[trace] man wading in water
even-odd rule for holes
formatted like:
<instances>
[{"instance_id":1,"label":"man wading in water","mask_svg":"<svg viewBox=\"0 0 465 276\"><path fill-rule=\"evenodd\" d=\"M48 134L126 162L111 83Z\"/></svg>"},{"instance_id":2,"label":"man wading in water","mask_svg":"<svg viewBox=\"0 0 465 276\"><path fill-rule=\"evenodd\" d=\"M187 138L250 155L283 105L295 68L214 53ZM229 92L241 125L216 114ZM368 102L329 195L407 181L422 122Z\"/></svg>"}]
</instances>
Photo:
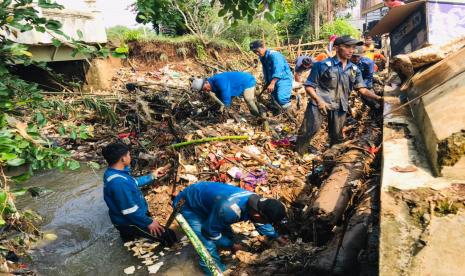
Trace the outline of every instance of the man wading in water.
<instances>
[{"instance_id":1,"label":"man wading in water","mask_svg":"<svg viewBox=\"0 0 465 276\"><path fill-rule=\"evenodd\" d=\"M109 166L104 174L104 199L109 209L109 215L112 222L124 241L128 241L142 237L154 241L158 241L165 245L172 245L176 240L174 232L161 226L159 222L152 218L148 211L148 205L142 193L139 188L151 184L152 181L166 174L166 168L161 168L153 171L150 174L136 178L131 176L129 168L131 161L130 151L128 146L122 143L114 143L107 146L102 150L102 154Z\"/></svg>"}]
</instances>

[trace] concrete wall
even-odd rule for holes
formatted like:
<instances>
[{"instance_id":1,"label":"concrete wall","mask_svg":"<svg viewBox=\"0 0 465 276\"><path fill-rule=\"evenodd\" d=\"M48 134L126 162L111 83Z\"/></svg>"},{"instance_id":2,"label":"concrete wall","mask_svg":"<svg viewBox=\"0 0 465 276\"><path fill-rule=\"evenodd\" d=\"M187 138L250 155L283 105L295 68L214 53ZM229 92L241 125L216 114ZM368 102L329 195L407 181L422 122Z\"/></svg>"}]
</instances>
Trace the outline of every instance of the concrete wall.
<instances>
[{"instance_id":1,"label":"concrete wall","mask_svg":"<svg viewBox=\"0 0 465 276\"><path fill-rule=\"evenodd\" d=\"M455 179L465 179L464 160L461 160L452 166L441 166L438 155L438 145L453 134L458 133L465 129L465 72L462 73L451 79L434 89L415 104L412 108L418 128L420 129L433 172L437 176L441 175Z\"/></svg>"},{"instance_id":2,"label":"concrete wall","mask_svg":"<svg viewBox=\"0 0 465 276\"><path fill-rule=\"evenodd\" d=\"M55 9L42 9L38 7L36 8L45 18L58 20L63 24L62 31L66 34L78 40L81 40L78 35L78 29L82 32L83 36L82 41L93 44L94 43L106 43L107 39L105 30L102 19L100 17L100 12L95 9L95 5L96 1L92 0L60 0L59 3L65 6L65 9L61 10ZM30 31L28 32L20 33L17 38L12 37L11 39L23 44L32 45L51 45L53 36L46 32L42 33L34 31Z\"/></svg>"}]
</instances>

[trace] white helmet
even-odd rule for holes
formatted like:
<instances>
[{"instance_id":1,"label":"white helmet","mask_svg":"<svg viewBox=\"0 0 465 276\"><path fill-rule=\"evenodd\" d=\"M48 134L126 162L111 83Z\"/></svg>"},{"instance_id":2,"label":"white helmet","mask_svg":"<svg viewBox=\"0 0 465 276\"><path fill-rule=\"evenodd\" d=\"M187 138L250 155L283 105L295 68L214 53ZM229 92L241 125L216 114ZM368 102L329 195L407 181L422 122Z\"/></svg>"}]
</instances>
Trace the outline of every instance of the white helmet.
<instances>
[{"instance_id":1,"label":"white helmet","mask_svg":"<svg viewBox=\"0 0 465 276\"><path fill-rule=\"evenodd\" d=\"M191 89L196 92L198 92L202 90L205 82L205 79L197 78L192 81Z\"/></svg>"}]
</instances>

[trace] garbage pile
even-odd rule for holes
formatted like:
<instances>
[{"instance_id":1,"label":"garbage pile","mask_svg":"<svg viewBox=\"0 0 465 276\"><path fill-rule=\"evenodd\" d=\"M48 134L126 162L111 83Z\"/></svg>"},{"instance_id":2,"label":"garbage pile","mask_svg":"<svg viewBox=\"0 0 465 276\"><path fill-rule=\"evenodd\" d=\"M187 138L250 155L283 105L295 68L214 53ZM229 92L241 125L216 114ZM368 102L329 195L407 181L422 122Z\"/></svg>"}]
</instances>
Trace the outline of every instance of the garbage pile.
<instances>
[{"instance_id":1,"label":"garbage pile","mask_svg":"<svg viewBox=\"0 0 465 276\"><path fill-rule=\"evenodd\" d=\"M240 122L225 117L200 94L194 94L187 89L188 74L173 75L168 73L168 80L155 80L146 78L135 83L136 88L132 96L136 98L140 133L123 138L134 145L138 157L135 169L141 173L152 167L171 165L170 173L146 191L146 197L151 212L163 225L172 211L171 200L174 195L188 185L200 181L216 181L229 183L268 197L279 198L287 205L289 215L288 222L280 231L288 235L292 242L284 247L274 245L258 235L251 224L241 223L234 225L233 230L244 238L242 243L248 248L248 252L237 252L228 263L232 266L231 274L277 273L330 272L340 274L354 268L359 251L363 250L368 231L376 220L372 211L379 182L374 168L380 148L381 130L380 115L366 107L356 95L351 96L351 116L344 130L346 142L328 150L326 135L323 131L313 140L311 153L301 157L293 149L300 121L294 123L282 115L270 119L271 133L266 133L259 121L248 114L246 104L239 100L232 104L240 116ZM305 108L296 111L301 116ZM150 252L151 248L145 248L143 253Z\"/></svg>"}]
</instances>

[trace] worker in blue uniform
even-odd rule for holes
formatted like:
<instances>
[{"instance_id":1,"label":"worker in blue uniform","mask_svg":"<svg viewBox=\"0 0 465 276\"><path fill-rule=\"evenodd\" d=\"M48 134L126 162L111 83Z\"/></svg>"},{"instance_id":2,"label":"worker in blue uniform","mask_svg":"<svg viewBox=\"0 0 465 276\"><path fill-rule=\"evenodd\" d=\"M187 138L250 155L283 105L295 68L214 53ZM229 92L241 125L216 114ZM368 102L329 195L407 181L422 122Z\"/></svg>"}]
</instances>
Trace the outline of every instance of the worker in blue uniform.
<instances>
[{"instance_id":1,"label":"worker in blue uniform","mask_svg":"<svg viewBox=\"0 0 465 276\"><path fill-rule=\"evenodd\" d=\"M354 64L360 69L363 80L367 89L373 92L373 78L375 70L375 62L371 59L363 55L365 50L363 46L357 46L350 60ZM361 98L365 104L373 108L379 108L379 103L363 95L362 94Z\"/></svg>"},{"instance_id":2,"label":"worker in blue uniform","mask_svg":"<svg viewBox=\"0 0 465 276\"><path fill-rule=\"evenodd\" d=\"M264 82L267 92L272 94L273 103L277 104L286 111L289 111L291 107L291 99L293 80L293 76L289 65L284 56L279 52L267 49L262 41L256 41L250 43L250 50L257 54L261 62L262 66Z\"/></svg>"},{"instance_id":3,"label":"worker in blue uniform","mask_svg":"<svg viewBox=\"0 0 465 276\"><path fill-rule=\"evenodd\" d=\"M363 45L363 42L354 39L348 36L337 37L334 43L336 51L336 56L324 60L313 65L312 70L307 80L304 84L307 92L311 99L307 107L302 124L299 130L296 145L296 149L298 153L303 154L307 152L310 140L319 130L325 116L328 121L328 129L330 140L330 145L338 144L343 141L343 136L342 129L344 125L349 106L348 100L350 92L354 89L358 91L361 95L381 103L382 98L366 88L366 85L362 78L362 74L358 66L350 62L352 56L356 47Z\"/></svg>"},{"instance_id":4,"label":"worker in blue uniform","mask_svg":"<svg viewBox=\"0 0 465 276\"><path fill-rule=\"evenodd\" d=\"M243 250L241 245L234 242L231 224L249 220L253 222L256 229L260 234L276 240L284 245L287 241L284 237L280 237L271 224L280 222L286 217L286 211L284 206L279 200L263 198L256 194L238 187L218 182L199 182L189 186L179 193L173 203L174 207L182 199L186 200L180 212L187 221L192 229L203 243L220 269L224 271L226 267L221 261L217 251L217 247L228 248L234 251ZM204 262L200 260L200 264L206 275L210 273Z\"/></svg>"},{"instance_id":5,"label":"worker in blue uniform","mask_svg":"<svg viewBox=\"0 0 465 276\"><path fill-rule=\"evenodd\" d=\"M104 173L103 177L104 183L104 199L109 209L109 215L112 222L124 241L132 240L136 238L143 237L165 243L171 243L169 240L175 237L172 231L161 226L159 222L151 217L148 211L148 205L142 193L139 188L150 184L157 178L165 174L167 169L162 168L152 171L150 174L136 178L131 175L129 169L131 158L129 148L126 144L120 143L111 143L102 150L102 154L109 166Z\"/></svg>"},{"instance_id":6,"label":"worker in blue uniform","mask_svg":"<svg viewBox=\"0 0 465 276\"><path fill-rule=\"evenodd\" d=\"M223 72L206 79L197 78L192 81L191 89L194 91L202 91L210 93L210 96L221 106L219 110L223 111L224 110L227 114L230 113L230 106L232 101L232 97L238 97L243 96L252 114L258 117L262 117L262 114L259 109L256 99L256 91L255 87L256 83L256 79L252 74L244 72Z\"/></svg>"},{"instance_id":7,"label":"worker in blue uniform","mask_svg":"<svg viewBox=\"0 0 465 276\"><path fill-rule=\"evenodd\" d=\"M302 81L302 74L307 71L310 71L312 67L313 63L313 61L311 57L304 55L303 56L299 56L296 60L294 70L294 80L299 83L303 82Z\"/></svg>"}]
</instances>

